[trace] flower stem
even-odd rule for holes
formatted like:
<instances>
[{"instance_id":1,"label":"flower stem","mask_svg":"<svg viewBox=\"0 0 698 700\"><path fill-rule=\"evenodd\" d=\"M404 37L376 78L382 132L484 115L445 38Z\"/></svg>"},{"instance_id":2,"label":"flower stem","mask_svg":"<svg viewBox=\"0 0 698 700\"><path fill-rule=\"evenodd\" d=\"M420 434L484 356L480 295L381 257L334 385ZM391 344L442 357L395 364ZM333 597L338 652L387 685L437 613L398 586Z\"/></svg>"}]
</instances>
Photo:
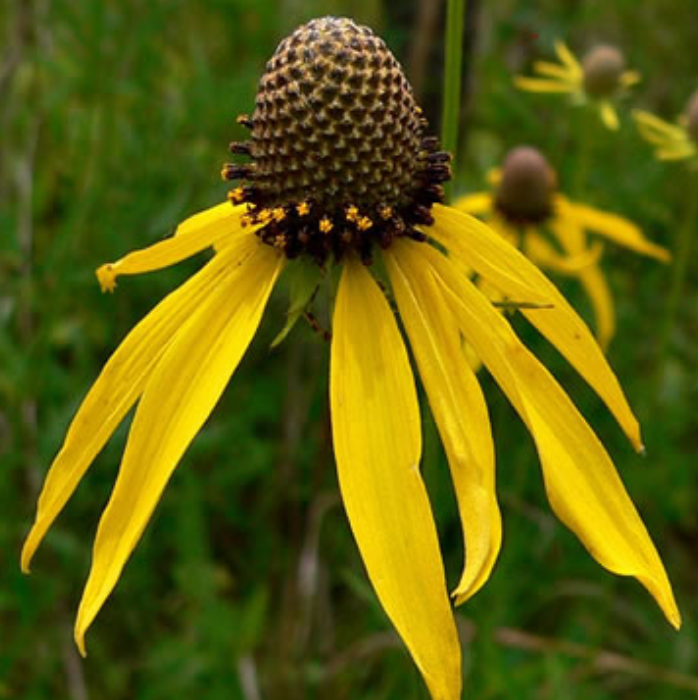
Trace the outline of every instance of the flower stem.
<instances>
[{"instance_id":1,"label":"flower stem","mask_svg":"<svg viewBox=\"0 0 698 700\"><path fill-rule=\"evenodd\" d=\"M691 195L689 200L683 225L679 230L674 248L674 259L669 293L664 316L664 322L661 330L659 350L657 361L657 395L661 390L667 357L669 353L670 343L684 289L684 285L688 268L693 240L697 233L696 228L698 221L698 197ZM691 173L692 179L687 189L688 193L698 188L698 177L697 173Z\"/></svg>"},{"instance_id":2,"label":"flower stem","mask_svg":"<svg viewBox=\"0 0 698 700\"><path fill-rule=\"evenodd\" d=\"M442 126L442 148L455 158L457 154L458 144L459 118L461 103L463 48L462 40L465 17L465 10L466 0L447 0L445 69ZM450 187L447 182L447 200L450 195Z\"/></svg>"},{"instance_id":3,"label":"flower stem","mask_svg":"<svg viewBox=\"0 0 698 700\"><path fill-rule=\"evenodd\" d=\"M584 196L586 189L592 152L594 149L594 124L591 123L594 116L588 106L585 106L582 111L581 122L581 132L579 149L576 168L573 185L573 192L574 196L581 200Z\"/></svg>"}]
</instances>

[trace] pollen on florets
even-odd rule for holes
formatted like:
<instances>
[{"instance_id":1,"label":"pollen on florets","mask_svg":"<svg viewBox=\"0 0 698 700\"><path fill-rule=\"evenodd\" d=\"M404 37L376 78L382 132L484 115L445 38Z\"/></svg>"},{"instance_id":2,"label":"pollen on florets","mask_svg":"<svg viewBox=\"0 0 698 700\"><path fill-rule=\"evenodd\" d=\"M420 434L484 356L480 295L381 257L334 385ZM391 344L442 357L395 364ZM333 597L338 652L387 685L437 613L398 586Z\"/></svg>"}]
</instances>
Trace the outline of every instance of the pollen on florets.
<instances>
[{"instance_id":1,"label":"pollen on florets","mask_svg":"<svg viewBox=\"0 0 698 700\"><path fill-rule=\"evenodd\" d=\"M427 124L398 62L382 40L369 29L344 18L325 17L302 25L279 45L260 80L254 113L237 119L252 132L249 141L231 143L230 152L251 157L247 164L228 163L221 172L226 179L245 181L229 197L233 201L249 203L249 221L261 225L257 233L264 241L283 249L289 259L306 253L321 264L331 255L338 259L351 248L368 263L374 246L388 247L395 237L425 238L415 227L432 223L432 203L444 201L443 183L450 178L450 156L440 150L437 138L425 135Z\"/></svg>"},{"instance_id":2,"label":"pollen on florets","mask_svg":"<svg viewBox=\"0 0 698 700\"><path fill-rule=\"evenodd\" d=\"M621 77L625 69L625 59L620 50L615 47L607 45L599 45L589 50L583 59L584 83L586 92L593 97L607 97L616 92L620 85Z\"/></svg>"},{"instance_id":3,"label":"pollen on florets","mask_svg":"<svg viewBox=\"0 0 698 700\"><path fill-rule=\"evenodd\" d=\"M520 146L510 151L505 160L502 170L501 178L495 194L495 207L507 220L516 225L538 224L549 218L552 214L554 194L557 187L557 180L555 172L546 159L537 149L527 146Z\"/></svg>"},{"instance_id":4,"label":"pollen on florets","mask_svg":"<svg viewBox=\"0 0 698 700\"><path fill-rule=\"evenodd\" d=\"M694 141L698 144L698 91L695 91L689 101L686 110L686 127L689 134Z\"/></svg>"}]
</instances>

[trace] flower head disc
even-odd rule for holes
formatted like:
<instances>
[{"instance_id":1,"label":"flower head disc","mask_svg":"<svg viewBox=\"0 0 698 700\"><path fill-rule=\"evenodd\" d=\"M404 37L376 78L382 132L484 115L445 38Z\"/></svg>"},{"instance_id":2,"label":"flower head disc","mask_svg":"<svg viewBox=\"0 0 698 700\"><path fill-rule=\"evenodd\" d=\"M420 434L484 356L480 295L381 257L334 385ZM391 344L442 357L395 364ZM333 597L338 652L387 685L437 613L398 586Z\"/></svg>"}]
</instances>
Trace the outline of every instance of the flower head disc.
<instances>
[{"instance_id":1,"label":"flower head disc","mask_svg":"<svg viewBox=\"0 0 698 700\"><path fill-rule=\"evenodd\" d=\"M252 131L250 141L231 144L231 152L250 155L251 164L227 164L222 171L225 179L246 181L245 185L231 192L232 200L251 204L250 221L263 224L258 234L264 242L281 249L289 259L306 252L320 263L333 254L338 260L350 249L357 250L364 261L369 262L374 242L386 249L397 236L424 239L414 226L432 223L431 204L444 200L442 183L450 178L449 155L438 150L438 140L425 135L426 122L398 62L382 40L369 29L344 18L327 17L306 23L279 44L260 81L253 117L238 120Z\"/></svg>"},{"instance_id":2,"label":"flower head disc","mask_svg":"<svg viewBox=\"0 0 698 700\"><path fill-rule=\"evenodd\" d=\"M526 146L521 146L510 151L506 158L495 197L495 207L507 220L516 225L537 224L547 220L552 215L553 199L557 186L557 175L543 155L536 149Z\"/></svg>"},{"instance_id":3,"label":"flower head disc","mask_svg":"<svg viewBox=\"0 0 698 700\"><path fill-rule=\"evenodd\" d=\"M593 97L600 98L612 96L621 86L621 79L625 69L625 59L620 50L615 47L606 45L601 45L591 48L584 57L582 64L584 73L584 86L587 93Z\"/></svg>"}]
</instances>

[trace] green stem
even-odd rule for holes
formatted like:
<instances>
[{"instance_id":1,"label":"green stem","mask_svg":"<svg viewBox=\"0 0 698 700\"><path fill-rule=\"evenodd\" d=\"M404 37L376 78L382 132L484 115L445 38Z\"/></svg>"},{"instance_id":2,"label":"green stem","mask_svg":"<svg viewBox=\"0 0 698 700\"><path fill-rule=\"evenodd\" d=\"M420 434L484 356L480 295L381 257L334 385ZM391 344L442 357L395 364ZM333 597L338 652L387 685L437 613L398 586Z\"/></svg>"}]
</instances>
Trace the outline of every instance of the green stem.
<instances>
[{"instance_id":1,"label":"green stem","mask_svg":"<svg viewBox=\"0 0 698 700\"><path fill-rule=\"evenodd\" d=\"M694 237L697 235L696 226L698 222L698 198L694 193L698 186L698 176L694 173L693 179L686 191L690 193L689 200L683 225L677 235L670 287L660 338L659 352L657 360L657 390L661 392L661 386L664 376L665 365L669 352L671 336L674 328L681 300L683 296L684 286Z\"/></svg>"},{"instance_id":2,"label":"green stem","mask_svg":"<svg viewBox=\"0 0 698 700\"><path fill-rule=\"evenodd\" d=\"M587 104L583 109L581 123L581 134L579 152L573 185L573 195L579 199L583 199L586 188L593 147L595 125L591 122L596 116Z\"/></svg>"},{"instance_id":3,"label":"green stem","mask_svg":"<svg viewBox=\"0 0 698 700\"><path fill-rule=\"evenodd\" d=\"M461 102L463 45L462 37L465 18L465 10L466 0L447 0L445 69L442 123L442 148L456 157L458 150L458 141L459 119ZM447 200L450 195L450 184L447 184Z\"/></svg>"}]
</instances>

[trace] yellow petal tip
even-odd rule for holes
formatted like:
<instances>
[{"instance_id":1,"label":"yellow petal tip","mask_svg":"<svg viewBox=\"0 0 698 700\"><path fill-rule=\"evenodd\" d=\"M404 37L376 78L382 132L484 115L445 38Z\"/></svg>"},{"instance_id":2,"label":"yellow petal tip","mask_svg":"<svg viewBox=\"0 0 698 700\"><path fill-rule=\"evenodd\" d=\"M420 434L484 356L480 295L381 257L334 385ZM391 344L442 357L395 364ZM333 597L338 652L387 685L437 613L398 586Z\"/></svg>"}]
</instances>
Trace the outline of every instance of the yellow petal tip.
<instances>
[{"instance_id":1,"label":"yellow petal tip","mask_svg":"<svg viewBox=\"0 0 698 700\"><path fill-rule=\"evenodd\" d=\"M20 567L23 574L31 574L31 564L36 548L33 536L34 530L32 530L27 537L22 549L20 559Z\"/></svg>"},{"instance_id":2,"label":"yellow petal tip","mask_svg":"<svg viewBox=\"0 0 698 700\"><path fill-rule=\"evenodd\" d=\"M87 656L86 648L85 643L84 630L78 628L79 621L76 625L74 633L74 640L77 647L79 653L82 658L86 658Z\"/></svg>"},{"instance_id":3,"label":"yellow petal tip","mask_svg":"<svg viewBox=\"0 0 698 700\"><path fill-rule=\"evenodd\" d=\"M111 263L103 265L97 269L96 273L102 292L108 292L112 293L116 287L116 278L115 265Z\"/></svg>"}]
</instances>

